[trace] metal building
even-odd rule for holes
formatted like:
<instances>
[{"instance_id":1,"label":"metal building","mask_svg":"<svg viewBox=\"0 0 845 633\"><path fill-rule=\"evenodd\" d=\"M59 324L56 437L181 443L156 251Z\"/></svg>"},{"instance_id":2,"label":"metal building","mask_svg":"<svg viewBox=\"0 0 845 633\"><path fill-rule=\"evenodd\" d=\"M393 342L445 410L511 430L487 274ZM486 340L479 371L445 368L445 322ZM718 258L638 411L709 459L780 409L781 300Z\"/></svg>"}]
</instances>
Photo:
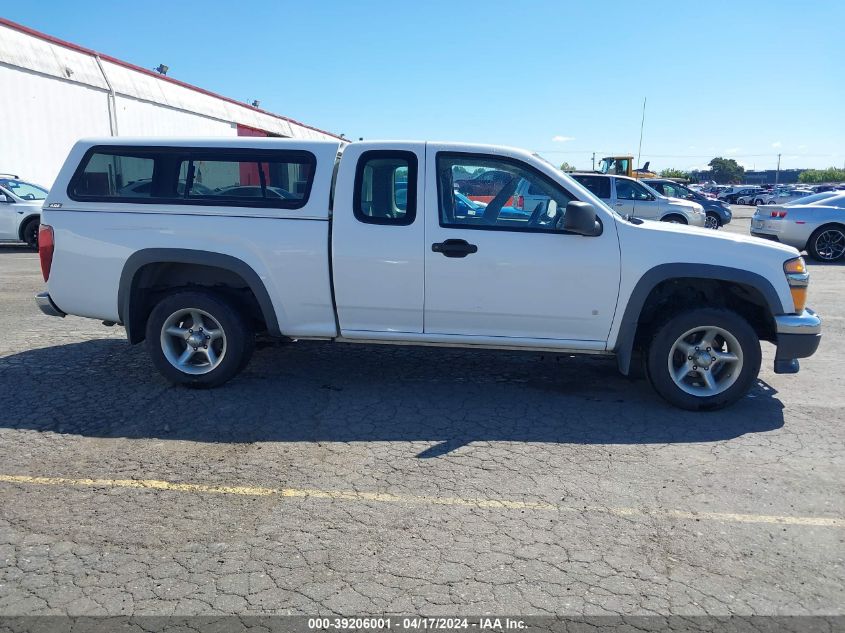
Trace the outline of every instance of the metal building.
<instances>
[{"instance_id":1,"label":"metal building","mask_svg":"<svg viewBox=\"0 0 845 633\"><path fill-rule=\"evenodd\" d=\"M202 89L117 59L41 33L0 17L0 145L0 172L18 174L21 178L50 187L72 144L82 136L274 136L311 139L339 138L333 134Z\"/></svg>"}]
</instances>

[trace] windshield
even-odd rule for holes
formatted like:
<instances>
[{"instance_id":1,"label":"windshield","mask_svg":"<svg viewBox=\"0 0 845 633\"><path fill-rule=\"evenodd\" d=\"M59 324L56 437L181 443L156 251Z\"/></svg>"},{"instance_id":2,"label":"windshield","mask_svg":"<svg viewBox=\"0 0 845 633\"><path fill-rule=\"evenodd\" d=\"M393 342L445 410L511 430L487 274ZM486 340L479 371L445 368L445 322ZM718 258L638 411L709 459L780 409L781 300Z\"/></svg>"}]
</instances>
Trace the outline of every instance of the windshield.
<instances>
[{"instance_id":1,"label":"windshield","mask_svg":"<svg viewBox=\"0 0 845 633\"><path fill-rule=\"evenodd\" d=\"M622 158L604 157L600 163L600 172L604 174L624 175L628 175L629 163L630 162L628 158Z\"/></svg>"},{"instance_id":2,"label":"windshield","mask_svg":"<svg viewBox=\"0 0 845 633\"><path fill-rule=\"evenodd\" d=\"M0 179L0 185L16 196L24 200L44 200L48 193L46 189L37 185L16 179Z\"/></svg>"},{"instance_id":3,"label":"windshield","mask_svg":"<svg viewBox=\"0 0 845 633\"><path fill-rule=\"evenodd\" d=\"M642 181L638 181L638 184L642 185L647 191L653 195L658 198L662 198L666 197L666 196L650 186L646 183Z\"/></svg>"}]
</instances>

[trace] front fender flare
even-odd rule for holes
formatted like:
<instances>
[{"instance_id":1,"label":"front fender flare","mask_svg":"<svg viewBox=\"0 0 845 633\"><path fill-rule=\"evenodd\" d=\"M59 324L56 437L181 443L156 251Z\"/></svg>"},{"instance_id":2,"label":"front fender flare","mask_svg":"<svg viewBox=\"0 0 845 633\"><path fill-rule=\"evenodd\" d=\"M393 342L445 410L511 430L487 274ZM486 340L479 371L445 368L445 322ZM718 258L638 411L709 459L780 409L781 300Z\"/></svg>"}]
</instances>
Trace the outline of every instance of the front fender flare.
<instances>
[{"instance_id":1,"label":"front fender flare","mask_svg":"<svg viewBox=\"0 0 845 633\"><path fill-rule=\"evenodd\" d=\"M706 264L672 263L659 265L649 270L640 278L629 297L620 325L614 349L617 359L619 371L628 376L640 316L646 300L653 289L660 283L671 279L686 278L696 278L740 283L753 287L762 294L772 315L782 314L786 311L778 294L771 282L760 274L741 269L725 266Z\"/></svg>"}]
</instances>

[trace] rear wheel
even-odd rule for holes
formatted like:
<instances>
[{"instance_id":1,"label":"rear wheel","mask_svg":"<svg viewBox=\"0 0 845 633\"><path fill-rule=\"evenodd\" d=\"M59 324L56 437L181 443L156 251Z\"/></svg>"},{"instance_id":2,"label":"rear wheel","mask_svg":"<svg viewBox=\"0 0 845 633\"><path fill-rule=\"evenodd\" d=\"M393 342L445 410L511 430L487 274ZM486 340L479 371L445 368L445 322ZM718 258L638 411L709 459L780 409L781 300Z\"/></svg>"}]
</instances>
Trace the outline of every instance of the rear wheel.
<instances>
[{"instance_id":1,"label":"rear wheel","mask_svg":"<svg viewBox=\"0 0 845 633\"><path fill-rule=\"evenodd\" d=\"M745 395L758 375L761 362L760 340L747 321L732 311L720 309L696 309L680 313L666 322L655 332L647 352L646 365L650 382L659 395L673 405L689 410L712 410L730 405Z\"/></svg>"},{"instance_id":2,"label":"rear wheel","mask_svg":"<svg viewBox=\"0 0 845 633\"><path fill-rule=\"evenodd\" d=\"M38 249L38 237L40 222L39 218L32 218L25 224L21 233L24 242L31 248Z\"/></svg>"},{"instance_id":3,"label":"rear wheel","mask_svg":"<svg viewBox=\"0 0 845 633\"><path fill-rule=\"evenodd\" d=\"M845 227L837 225L825 225L816 230L811 236L807 245L807 250L811 257L819 261L830 262L841 260L845 254Z\"/></svg>"},{"instance_id":4,"label":"rear wheel","mask_svg":"<svg viewBox=\"0 0 845 633\"><path fill-rule=\"evenodd\" d=\"M708 212L706 215L705 224L705 228L716 230L720 228L722 224L720 218L717 213Z\"/></svg>"},{"instance_id":5,"label":"rear wheel","mask_svg":"<svg viewBox=\"0 0 845 633\"><path fill-rule=\"evenodd\" d=\"M204 291L182 291L167 296L154 307L147 322L146 339L152 360L162 375L173 383L190 387L205 388L218 386L228 381L246 366L254 350L254 334L240 312L231 304L215 294Z\"/></svg>"}]
</instances>

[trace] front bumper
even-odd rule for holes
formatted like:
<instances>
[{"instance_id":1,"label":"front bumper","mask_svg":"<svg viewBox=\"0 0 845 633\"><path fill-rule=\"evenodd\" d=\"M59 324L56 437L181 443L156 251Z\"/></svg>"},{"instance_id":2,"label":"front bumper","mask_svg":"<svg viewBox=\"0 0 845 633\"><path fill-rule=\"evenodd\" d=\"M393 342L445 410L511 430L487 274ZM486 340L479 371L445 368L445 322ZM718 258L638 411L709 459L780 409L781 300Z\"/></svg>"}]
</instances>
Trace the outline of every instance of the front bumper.
<instances>
[{"instance_id":1,"label":"front bumper","mask_svg":"<svg viewBox=\"0 0 845 633\"><path fill-rule=\"evenodd\" d=\"M689 225L691 226L704 227L706 224L706 213L697 214L695 213L687 213L686 216Z\"/></svg>"},{"instance_id":2,"label":"front bumper","mask_svg":"<svg viewBox=\"0 0 845 633\"><path fill-rule=\"evenodd\" d=\"M815 312L806 308L801 314L779 315L775 316L776 333L777 339L776 343L777 347L774 364L774 373L797 373L800 368L798 359L809 357L815 353L820 343L821 337L821 319Z\"/></svg>"},{"instance_id":3,"label":"front bumper","mask_svg":"<svg viewBox=\"0 0 845 633\"><path fill-rule=\"evenodd\" d=\"M732 213L730 209L726 207L719 206L715 206L711 208L705 207L705 211L710 211L715 213L720 216L720 220L723 225L730 223L732 219Z\"/></svg>"},{"instance_id":4,"label":"front bumper","mask_svg":"<svg viewBox=\"0 0 845 633\"><path fill-rule=\"evenodd\" d=\"M48 316L65 317L66 313L63 312L55 305L47 292L36 294L35 300L37 305L42 312Z\"/></svg>"}]
</instances>

